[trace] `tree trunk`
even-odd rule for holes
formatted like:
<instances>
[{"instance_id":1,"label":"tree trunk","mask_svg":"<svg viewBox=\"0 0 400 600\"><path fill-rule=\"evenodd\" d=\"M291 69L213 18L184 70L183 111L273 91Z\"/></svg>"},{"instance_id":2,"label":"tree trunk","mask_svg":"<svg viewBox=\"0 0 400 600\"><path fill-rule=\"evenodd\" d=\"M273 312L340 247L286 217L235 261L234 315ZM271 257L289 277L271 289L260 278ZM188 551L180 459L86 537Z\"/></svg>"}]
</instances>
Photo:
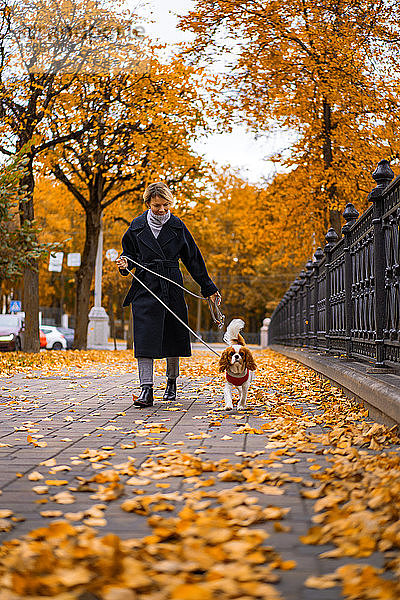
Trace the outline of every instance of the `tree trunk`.
<instances>
[{"instance_id":1,"label":"tree trunk","mask_svg":"<svg viewBox=\"0 0 400 600\"><path fill-rule=\"evenodd\" d=\"M90 298L90 290L95 268L95 263L99 236L102 208L98 205L89 204L90 208L86 212L86 232L85 243L80 267L77 273L75 325L74 343L73 345L74 349L86 349L87 343L88 318Z\"/></svg>"},{"instance_id":2,"label":"tree trunk","mask_svg":"<svg viewBox=\"0 0 400 600\"><path fill-rule=\"evenodd\" d=\"M32 260L30 265L24 269L23 277L24 287L23 309L25 313L24 337L22 350L26 352L39 352L40 348L39 335L39 292L38 261ZM33 160L31 156L24 175L20 180L19 185L24 198L20 203L19 210L21 227L27 221L34 221L34 215L33 195L34 191Z\"/></svg>"},{"instance_id":3,"label":"tree trunk","mask_svg":"<svg viewBox=\"0 0 400 600\"><path fill-rule=\"evenodd\" d=\"M325 170L330 170L333 162L333 154L331 133L332 131L332 114L331 107L328 101L324 98L323 103L323 134L324 138L323 147L323 157ZM340 239L341 235L341 215L339 210L329 207L329 226L334 228ZM327 193L330 206L334 203L337 198L337 191L335 182L332 182L328 184Z\"/></svg>"},{"instance_id":4,"label":"tree trunk","mask_svg":"<svg viewBox=\"0 0 400 600\"><path fill-rule=\"evenodd\" d=\"M341 212L338 210L331 209L330 212L330 227L333 227L337 234L340 240L341 236L342 238L341 230L342 226L341 219Z\"/></svg>"},{"instance_id":5,"label":"tree trunk","mask_svg":"<svg viewBox=\"0 0 400 600\"><path fill-rule=\"evenodd\" d=\"M22 351L27 352L39 352L40 348L39 333L39 299L38 297L39 283L38 264L36 262L37 270L30 268L26 268L23 275L24 283L24 289L23 306L25 314L25 320Z\"/></svg>"}]
</instances>

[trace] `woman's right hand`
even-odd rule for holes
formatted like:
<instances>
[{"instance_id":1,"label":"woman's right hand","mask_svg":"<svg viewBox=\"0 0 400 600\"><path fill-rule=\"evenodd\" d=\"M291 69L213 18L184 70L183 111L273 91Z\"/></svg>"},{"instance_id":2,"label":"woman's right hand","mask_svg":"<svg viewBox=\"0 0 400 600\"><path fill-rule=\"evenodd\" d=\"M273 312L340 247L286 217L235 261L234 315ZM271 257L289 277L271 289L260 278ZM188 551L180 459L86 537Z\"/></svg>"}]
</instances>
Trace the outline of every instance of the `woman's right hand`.
<instances>
[{"instance_id":1,"label":"woman's right hand","mask_svg":"<svg viewBox=\"0 0 400 600\"><path fill-rule=\"evenodd\" d=\"M118 268L123 269L127 269L128 267L128 262L126 258L124 257L118 257L116 260L116 264Z\"/></svg>"}]
</instances>

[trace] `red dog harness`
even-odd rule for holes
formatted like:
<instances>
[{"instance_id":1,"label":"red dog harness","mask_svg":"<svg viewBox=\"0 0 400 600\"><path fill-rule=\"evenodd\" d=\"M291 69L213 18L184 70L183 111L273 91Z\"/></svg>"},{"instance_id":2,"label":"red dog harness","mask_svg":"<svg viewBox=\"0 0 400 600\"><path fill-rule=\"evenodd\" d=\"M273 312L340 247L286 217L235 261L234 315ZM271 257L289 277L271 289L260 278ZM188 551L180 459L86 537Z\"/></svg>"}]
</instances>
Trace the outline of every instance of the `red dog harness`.
<instances>
[{"instance_id":1,"label":"red dog harness","mask_svg":"<svg viewBox=\"0 0 400 600\"><path fill-rule=\"evenodd\" d=\"M249 369L246 369L246 374L241 377L237 377L230 375L227 371L226 374L226 378L229 383L236 386L240 386L242 385L248 380L249 376Z\"/></svg>"}]
</instances>

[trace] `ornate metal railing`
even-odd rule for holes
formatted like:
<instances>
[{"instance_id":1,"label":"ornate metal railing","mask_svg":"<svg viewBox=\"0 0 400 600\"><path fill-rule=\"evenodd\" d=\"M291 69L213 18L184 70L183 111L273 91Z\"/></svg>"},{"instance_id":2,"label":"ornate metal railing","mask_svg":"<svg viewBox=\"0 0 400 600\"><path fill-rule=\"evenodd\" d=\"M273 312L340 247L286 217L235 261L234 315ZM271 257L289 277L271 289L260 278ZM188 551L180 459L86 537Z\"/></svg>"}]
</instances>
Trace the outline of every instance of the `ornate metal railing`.
<instances>
[{"instance_id":1,"label":"ornate metal railing","mask_svg":"<svg viewBox=\"0 0 400 600\"><path fill-rule=\"evenodd\" d=\"M400 368L400 246L399 242L400 210L400 176L393 181L394 174L387 160L381 160L372 176L377 184L367 198L373 203L358 220L359 213L351 203L347 204L343 216L346 222L342 230L343 237L339 239L333 227L326 233L326 248L316 250L313 260L309 260L302 271L285 294L272 314L269 330L269 342L309 348L347 357L366 360L378 368L390 366Z\"/></svg>"}]
</instances>

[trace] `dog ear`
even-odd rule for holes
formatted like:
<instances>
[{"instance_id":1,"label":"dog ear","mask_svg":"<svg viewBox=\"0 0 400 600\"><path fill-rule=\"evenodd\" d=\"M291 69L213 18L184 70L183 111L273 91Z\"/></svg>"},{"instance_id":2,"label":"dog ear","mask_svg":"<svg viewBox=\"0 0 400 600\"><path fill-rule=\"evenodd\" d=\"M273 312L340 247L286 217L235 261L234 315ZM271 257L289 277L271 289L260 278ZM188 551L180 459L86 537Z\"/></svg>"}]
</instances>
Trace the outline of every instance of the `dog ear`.
<instances>
[{"instance_id":1,"label":"dog ear","mask_svg":"<svg viewBox=\"0 0 400 600\"><path fill-rule=\"evenodd\" d=\"M220 358L219 363L219 372L221 372L226 371L229 365L229 348L228 348L224 350Z\"/></svg>"},{"instance_id":2,"label":"dog ear","mask_svg":"<svg viewBox=\"0 0 400 600\"><path fill-rule=\"evenodd\" d=\"M250 350L245 347L246 348L243 348L245 355L245 359L247 367L252 371L256 370L258 368L257 367L251 352L250 351Z\"/></svg>"}]
</instances>

